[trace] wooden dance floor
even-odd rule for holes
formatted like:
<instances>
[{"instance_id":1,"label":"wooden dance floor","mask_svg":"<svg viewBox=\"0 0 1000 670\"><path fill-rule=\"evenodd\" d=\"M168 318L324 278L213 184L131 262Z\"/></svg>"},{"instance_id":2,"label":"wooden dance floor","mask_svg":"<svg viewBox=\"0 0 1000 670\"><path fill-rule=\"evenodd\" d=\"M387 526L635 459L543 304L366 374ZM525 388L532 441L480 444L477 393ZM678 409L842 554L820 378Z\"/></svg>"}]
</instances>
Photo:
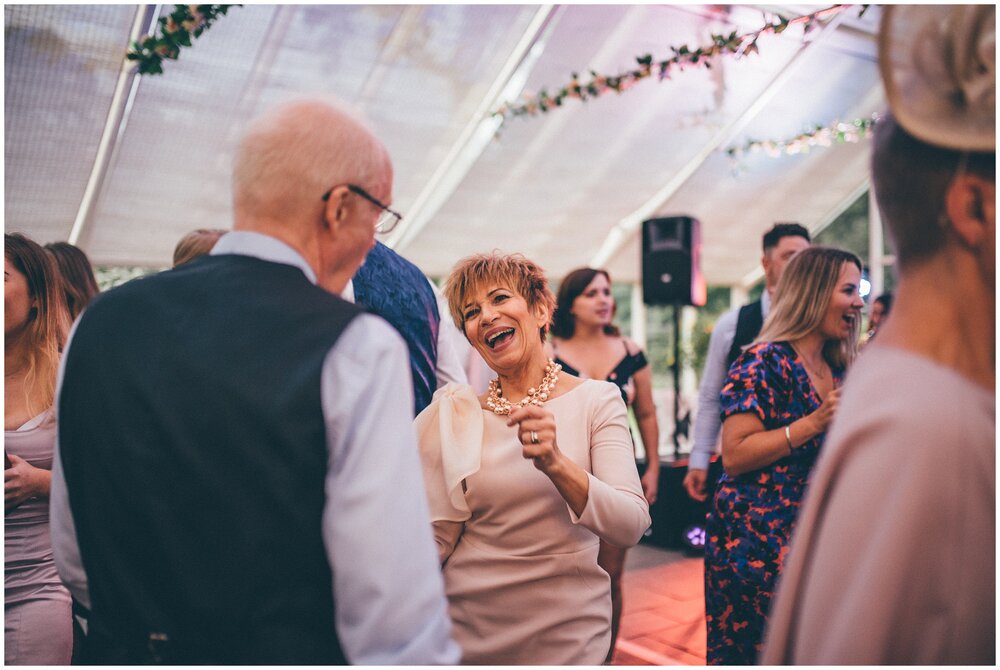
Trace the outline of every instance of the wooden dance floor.
<instances>
[{"instance_id":1,"label":"wooden dance floor","mask_svg":"<svg viewBox=\"0 0 1000 670\"><path fill-rule=\"evenodd\" d=\"M624 598L623 620L612 665L705 665L706 641L702 558L686 558L674 552L660 552L640 546L630 551L623 580ZM659 565L630 567L634 553L645 552L636 558L645 563L656 561L658 553L667 562Z\"/></svg>"}]
</instances>

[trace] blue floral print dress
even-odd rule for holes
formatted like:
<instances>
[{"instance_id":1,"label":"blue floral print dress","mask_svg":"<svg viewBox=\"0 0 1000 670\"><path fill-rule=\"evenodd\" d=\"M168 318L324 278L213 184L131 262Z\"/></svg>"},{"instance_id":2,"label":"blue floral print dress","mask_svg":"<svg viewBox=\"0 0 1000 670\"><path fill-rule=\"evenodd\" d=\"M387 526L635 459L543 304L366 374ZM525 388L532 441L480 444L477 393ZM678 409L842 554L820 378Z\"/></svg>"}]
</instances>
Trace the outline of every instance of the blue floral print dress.
<instances>
[{"instance_id":1,"label":"blue floral print dress","mask_svg":"<svg viewBox=\"0 0 1000 670\"><path fill-rule=\"evenodd\" d=\"M754 664L763 646L763 634L774 589L785 559L796 517L824 438L824 432L797 448L789 455L763 468L737 476L720 475L706 526L705 585L707 629L707 663L717 665ZM721 393L721 413L723 421L734 414L753 413L762 421L766 430L779 429L819 408L822 403L794 349L787 341L753 345L733 363ZM843 370L834 369L834 387L839 387L843 379Z\"/></svg>"}]
</instances>

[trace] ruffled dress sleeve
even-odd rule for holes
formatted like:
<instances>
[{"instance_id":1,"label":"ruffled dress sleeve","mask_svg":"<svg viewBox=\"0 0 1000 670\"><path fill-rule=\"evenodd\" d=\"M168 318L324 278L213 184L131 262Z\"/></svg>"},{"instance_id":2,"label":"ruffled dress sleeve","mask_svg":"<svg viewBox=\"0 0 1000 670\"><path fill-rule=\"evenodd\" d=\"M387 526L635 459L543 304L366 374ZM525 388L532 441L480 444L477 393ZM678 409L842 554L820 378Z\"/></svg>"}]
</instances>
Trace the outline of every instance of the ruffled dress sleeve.
<instances>
[{"instance_id":1,"label":"ruffled dress sleeve","mask_svg":"<svg viewBox=\"0 0 1000 670\"><path fill-rule=\"evenodd\" d=\"M451 554L460 536L464 522L472 516L464 495L463 481L480 469L484 427L481 404L473 389L468 385L449 383L436 392L430 405L417 416L414 423L418 439L425 486L436 541L442 563Z\"/></svg>"}]
</instances>

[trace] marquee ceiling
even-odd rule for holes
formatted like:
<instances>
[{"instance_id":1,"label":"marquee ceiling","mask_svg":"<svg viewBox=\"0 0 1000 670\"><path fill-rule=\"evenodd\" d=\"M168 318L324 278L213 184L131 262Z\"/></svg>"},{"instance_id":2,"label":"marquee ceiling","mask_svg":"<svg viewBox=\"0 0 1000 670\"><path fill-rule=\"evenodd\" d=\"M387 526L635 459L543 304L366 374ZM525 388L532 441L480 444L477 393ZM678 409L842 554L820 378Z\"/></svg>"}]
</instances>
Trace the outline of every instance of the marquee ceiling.
<instances>
[{"instance_id":1,"label":"marquee ceiling","mask_svg":"<svg viewBox=\"0 0 1000 670\"><path fill-rule=\"evenodd\" d=\"M755 31L776 11L789 18L821 9L822 5L371 5L250 5L234 8L157 76L119 77L122 57L137 18L154 5L5 5L5 227L45 242L75 238L97 264L168 266L175 242L192 228L230 226L229 175L233 146L246 122L280 101L313 93L332 94L359 110L387 146L395 162L394 204L406 221L388 242L434 277L443 274L463 255L487 250L520 251L541 263L554 278L579 265L600 264L618 280L636 280L640 273L638 228L644 218L682 213L702 221L702 267L709 284L744 284L755 278L761 233L775 221L797 221L819 231L867 189L868 142L837 145L795 155L750 154L735 169L723 149L752 139L787 139L811 127L868 116L885 106L876 64L877 6L860 17L848 10L804 40L801 26L759 39L759 56L719 58L711 69L696 68L583 103L573 99L544 116L510 119L495 138L489 114L507 95L562 87L573 72L611 74L634 66L636 56L669 57L671 46L711 44L711 34Z\"/></svg>"}]
</instances>

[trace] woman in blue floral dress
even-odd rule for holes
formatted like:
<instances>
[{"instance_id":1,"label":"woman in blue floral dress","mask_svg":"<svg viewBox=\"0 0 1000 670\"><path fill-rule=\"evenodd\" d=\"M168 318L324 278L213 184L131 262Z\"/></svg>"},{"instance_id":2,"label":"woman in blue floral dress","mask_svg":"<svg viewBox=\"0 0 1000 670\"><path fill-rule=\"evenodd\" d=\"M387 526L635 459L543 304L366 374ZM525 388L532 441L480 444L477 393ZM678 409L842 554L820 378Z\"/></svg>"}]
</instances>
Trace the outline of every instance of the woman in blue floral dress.
<instances>
[{"instance_id":1,"label":"woman in blue floral dress","mask_svg":"<svg viewBox=\"0 0 1000 670\"><path fill-rule=\"evenodd\" d=\"M769 607L787 553L795 519L828 426L836 408L840 383L857 350L862 302L859 294L861 262L855 255L838 249L816 246L799 252L789 263L776 290L774 303L758 339L734 362L721 393L723 473L719 479L707 523L705 578L708 639L707 663L729 665L753 664L761 650Z\"/></svg>"}]
</instances>

